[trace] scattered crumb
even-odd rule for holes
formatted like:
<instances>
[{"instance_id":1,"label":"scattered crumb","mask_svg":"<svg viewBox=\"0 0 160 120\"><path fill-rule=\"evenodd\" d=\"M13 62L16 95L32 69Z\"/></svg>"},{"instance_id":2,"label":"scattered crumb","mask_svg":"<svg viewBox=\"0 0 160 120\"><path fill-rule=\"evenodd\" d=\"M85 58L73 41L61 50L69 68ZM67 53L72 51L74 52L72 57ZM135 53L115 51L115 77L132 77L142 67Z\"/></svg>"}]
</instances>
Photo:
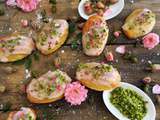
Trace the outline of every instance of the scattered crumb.
<instances>
[{"instance_id":1,"label":"scattered crumb","mask_svg":"<svg viewBox=\"0 0 160 120\"><path fill-rule=\"evenodd\" d=\"M144 59L142 59L141 61L143 64L144 60Z\"/></svg>"},{"instance_id":2,"label":"scattered crumb","mask_svg":"<svg viewBox=\"0 0 160 120\"><path fill-rule=\"evenodd\" d=\"M73 110L72 113L75 114L77 113Z\"/></svg>"},{"instance_id":3,"label":"scattered crumb","mask_svg":"<svg viewBox=\"0 0 160 120\"><path fill-rule=\"evenodd\" d=\"M153 64L152 63L149 59L148 62L149 64Z\"/></svg>"},{"instance_id":4,"label":"scattered crumb","mask_svg":"<svg viewBox=\"0 0 160 120\"><path fill-rule=\"evenodd\" d=\"M52 104L47 105L50 107L52 107Z\"/></svg>"},{"instance_id":5,"label":"scattered crumb","mask_svg":"<svg viewBox=\"0 0 160 120\"><path fill-rule=\"evenodd\" d=\"M10 31L13 29L10 27L9 30Z\"/></svg>"},{"instance_id":6,"label":"scattered crumb","mask_svg":"<svg viewBox=\"0 0 160 120\"><path fill-rule=\"evenodd\" d=\"M61 50L61 53L64 53L64 50Z\"/></svg>"},{"instance_id":7,"label":"scattered crumb","mask_svg":"<svg viewBox=\"0 0 160 120\"><path fill-rule=\"evenodd\" d=\"M77 59L77 63L78 62L81 60Z\"/></svg>"}]
</instances>

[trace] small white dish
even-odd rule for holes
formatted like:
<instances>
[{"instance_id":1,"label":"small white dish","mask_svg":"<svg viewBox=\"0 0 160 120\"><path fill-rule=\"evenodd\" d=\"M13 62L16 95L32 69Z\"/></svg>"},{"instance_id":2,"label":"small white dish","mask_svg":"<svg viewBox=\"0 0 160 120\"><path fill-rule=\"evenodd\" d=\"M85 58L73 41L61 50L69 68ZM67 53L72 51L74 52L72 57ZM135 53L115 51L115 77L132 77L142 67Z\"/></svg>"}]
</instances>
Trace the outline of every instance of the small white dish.
<instances>
[{"instance_id":1,"label":"small white dish","mask_svg":"<svg viewBox=\"0 0 160 120\"><path fill-rule=\"evenodd\" d=\"M142 119L145 120L155 120L156 116L156 112L155 107L152 101L148 96L148 95L141 90L135 86L128 83L126 83L122 82L121 85L122 88L128 88L135 91L138 94L144 98L144 100L148 102L148 103L146 104L147 110L146 116ZM110 101L110 99L111 91L104 91L103 94L103 100L106 106L111 113L120 120L130 120L122 114L120 112Z\"/></svg>"},{"instance_id":2,"label":"small white dish","mask_svg":"<svg viewBox=\"0 0 160 120\"><path fill-rule=\"evenodd\" d=\"M111 11L112 12L108 13L105 17L104 15L105 20L108 20L116 16L123 10L124 6L124 0L119 0L118 2L114 4L109 7ZM81 2L80 2L78 7L78 11L81 17L85 19L86 21L90 16L87 15L84 10L84 3L88 0L81 0Z\"/></svg>"}]
</instances>

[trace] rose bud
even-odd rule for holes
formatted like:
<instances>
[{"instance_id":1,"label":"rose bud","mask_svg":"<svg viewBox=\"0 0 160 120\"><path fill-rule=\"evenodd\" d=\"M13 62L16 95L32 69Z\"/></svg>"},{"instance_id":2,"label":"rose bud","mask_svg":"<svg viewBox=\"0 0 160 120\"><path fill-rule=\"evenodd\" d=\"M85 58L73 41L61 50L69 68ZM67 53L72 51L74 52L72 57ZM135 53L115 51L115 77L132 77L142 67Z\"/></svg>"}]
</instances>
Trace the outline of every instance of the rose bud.
<instances>
[{"instance_id":1,"label":"rose bud","mask_svg":"<svg viewBox=\"0 0 160 120\"><path fill-rule=\"evenodd\" d=\"M54 64L56 68L60 68L61 62L61 61L60 57L58 57L54 59Z\"/></svg>"},{"instance_id":2,"label":"rose bud","mask_svg":"<svg viewBox=\"0 0 160 120\"><path fill-rule=\"evenodd\" d=\"M28 25L28 20L22 19L21 22L22 27L27 27Z\"/></svg>"},{"instance_id":3,"label":"rose bud","mask_svg":"<svg viewBox=\"0 0 160 120\"><path fill-rule=\"evenodd\" d=\"M151 66L152 72L160 72L160 64L152 64Z\"/></svg>"},{"instance_id":4,"label":"rose bud","mask_svg":"<svg viewBox=\"0 0 160 120\"><path fill-rule=\"evenodd\" d=\"M148 84L151 83L152 80L151 77L146 77L142 79L142 81L144 84Z\"/></svg>"},{"instance_id":5,"label":"rose bud","mask_svg":"<svg viewBox=\"0 0 160 120\"><path fill-rule=\"evenodd\" d=\"M121 32L122 31L116 31L113 33L116 38L118 38L120 36Z\"/></svg>"},{"instance_id":6,"label":"rose bud","mask_svg":"<svg viewBox=\"0 0 160 120\"><path fill-rule=\"evenodd\" d=\"M113 56L112 52L107 52L109 53L105 54L106 60L109 61L113 61L114 60L114 56Z\"/></svg>"}]
</instances>

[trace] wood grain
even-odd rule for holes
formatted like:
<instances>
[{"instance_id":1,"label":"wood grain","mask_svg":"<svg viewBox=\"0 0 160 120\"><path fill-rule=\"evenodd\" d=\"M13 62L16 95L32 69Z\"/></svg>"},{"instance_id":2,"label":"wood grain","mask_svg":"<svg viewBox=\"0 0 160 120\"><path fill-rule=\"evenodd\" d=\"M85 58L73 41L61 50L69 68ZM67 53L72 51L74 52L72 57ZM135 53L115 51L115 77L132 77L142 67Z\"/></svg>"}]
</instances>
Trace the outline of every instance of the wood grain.
<instances>
[{"instance_id":1,"label":"wood grain","mask_svg":"<svg viewBox=\"0 0 160 120\"><path fill-rule=\"evenodd\" d=\"M8 63L6 64L0 63L0 84L2 84L6 87L6 91L4 93L0 93L0 120L6 120L7 117L10 111L17 110L22 106L26 106L31 107L35 109L40 120L104 120L117 120L107 109L104 105L102 98L102 93L89 90L89 94L87 100L79 106L71 106L63 100L58 101L50 104L40 105L32 104L26 99L26 95L24 91L24 87L22 83L24 82L25 75L25 71L24 62L20 63ZM139 86L139 80L147 76L151 76L157 83L160 83L160 73L152 73L144 71L144 69L148 63L148 61L152 61L154 63L160 63L160 45L155 48L151 50L145 50L140 44L135 49L134 45L136 42L136 40L128 40L122 33L121 37L114 41L108 42L106 46L108 50L112 51L115 57L115 61L108 64L112 64L119 70L122 77L122 81L134 84L134 85ZM4 7L7 13L3 16L0 16L0 35L3 35L11 33L15 31L22 32L26 34L34 31L30 28L22 28L20 24L21 19L36 20L36 15L44 9L47 11L47 15L54 18L62 18L67 19L69 18L74 20L79 18L78 11L77 13L78 0L57 0L57 12L54 14L51 13L51 6L47 0L41 2L38 10L30 13L25 13L13 8L7 7L2 3L0 3L0 7ZM72 35L63 46L53 54L46 56L39 54L40 58L37 62L32 55L32 65L31 70L35 72L39 76L44 73L51 69L54 69L54 60L58 58L61 60L61 65L60 69L66 72L75 80L75 73L77 66L80 62L92 62L90 61L100 62L104 61L104 54L98 57L89 57L84 54L81 49L75 50L70 49L70 45L74 39L74 35ZM129 0L125 0L125 7L121 13L116 17L106 22L109 24L110 34L109 40L114 39L113 32L117 30L121 30L121 26L123 25L125 19L131 11L132 12L135 8L148 8L155 12L157 17L156 25L153 32L160 34L160 0L135 0L134 4L130 4ZM128 51L132 51L136 55L138 59L138 63L134 64L130 62L123 59L122 56L115 52L115 48L119 45L126 45ZM154 96L150 96L152 99L156 107L157 115L156 120L160 120L160 105L156 104ZM1 109L2 105L5 105L8 101L11 105L11 109L6 112L2 112ZM5 69L9 67L15 72L9 72Z\"/></svg>"}]
</instances>

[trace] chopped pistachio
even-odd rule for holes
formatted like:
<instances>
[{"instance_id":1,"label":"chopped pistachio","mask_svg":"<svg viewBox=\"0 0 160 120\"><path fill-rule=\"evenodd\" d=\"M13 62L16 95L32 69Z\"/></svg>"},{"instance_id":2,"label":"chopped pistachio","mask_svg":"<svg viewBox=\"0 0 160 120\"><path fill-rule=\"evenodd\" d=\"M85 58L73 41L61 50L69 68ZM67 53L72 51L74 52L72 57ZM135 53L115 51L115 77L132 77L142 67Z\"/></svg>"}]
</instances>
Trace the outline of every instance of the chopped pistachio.
<instances>
[{"instance_id":1,"label":"chopped pistachio","mask_svg":"<svg viewBox=\"0 0 160 120\"><path fill-rule=\"evenodd\" d=\"M0 8L0 16L2 16L6 13L5 12L4 8Z\"/></svg>"}]
</instances>

